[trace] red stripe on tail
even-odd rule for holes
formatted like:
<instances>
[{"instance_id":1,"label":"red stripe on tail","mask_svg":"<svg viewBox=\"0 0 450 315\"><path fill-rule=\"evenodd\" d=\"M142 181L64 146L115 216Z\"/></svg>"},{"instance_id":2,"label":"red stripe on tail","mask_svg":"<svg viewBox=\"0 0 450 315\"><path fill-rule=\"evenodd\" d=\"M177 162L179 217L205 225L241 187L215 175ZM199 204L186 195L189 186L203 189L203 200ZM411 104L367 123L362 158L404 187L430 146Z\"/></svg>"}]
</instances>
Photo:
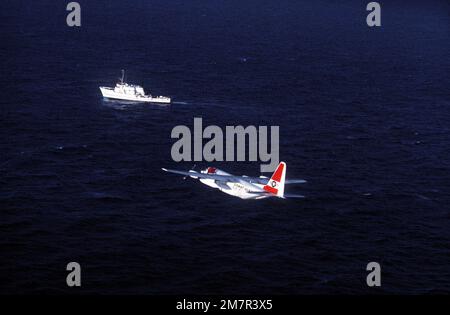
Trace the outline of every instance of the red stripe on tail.
<instances>
[{"instance_id":1,"label":"red stripe on tail","mask_svg":"<svg viewBox=\"0 0 450 315\"><path fill-rule=\"evenodd\" d=\"M279 182L281 181L282 174L285 166L283 163L280 163L278 167L272 176L271 179L276 181Z\"/></svg>"},{"instance_id":2,"label":"red stripe on tail","mask_svg":"<svg viewBox=\"0 0 450 315\"><path fill-rule=\"evenodd\" d=\"M278 191L279 190L274 188L270 186L268 186L267 185L263 187L264 190L270 193L272 193L276 195Z\"/></svg>"}]
</instances>

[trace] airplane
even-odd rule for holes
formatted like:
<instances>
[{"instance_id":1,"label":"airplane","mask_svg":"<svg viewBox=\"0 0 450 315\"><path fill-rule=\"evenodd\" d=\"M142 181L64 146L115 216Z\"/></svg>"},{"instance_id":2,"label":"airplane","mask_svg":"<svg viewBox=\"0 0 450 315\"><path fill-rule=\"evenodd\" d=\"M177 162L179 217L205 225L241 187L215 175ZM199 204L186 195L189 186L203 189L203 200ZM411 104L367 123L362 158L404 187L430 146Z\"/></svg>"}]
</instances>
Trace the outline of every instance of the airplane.
<instances>
[{"instance_id":1,"label":"airplane","mask_svg":"<svg viewBox=\"0 0 450 315\"><path fill-rule=\"evenodd\" d=\"M185 171L181 171L162 168L163 171L183 175L185 179L188 176L194 179L198 179L205 185L218 189L223 192L232 196L238 197L242 199L261 199L273 197L284 198L304 198L303 195L284 194L284 188L285 184L296 184L306 183L306 180L300 179L296 179L286 180L286 162L280 162L275 171L270 178L263 176L258 177L238 176L232 175L214 167L209 167L199 172L193 170Z\"/></svg>"}]
</instances>

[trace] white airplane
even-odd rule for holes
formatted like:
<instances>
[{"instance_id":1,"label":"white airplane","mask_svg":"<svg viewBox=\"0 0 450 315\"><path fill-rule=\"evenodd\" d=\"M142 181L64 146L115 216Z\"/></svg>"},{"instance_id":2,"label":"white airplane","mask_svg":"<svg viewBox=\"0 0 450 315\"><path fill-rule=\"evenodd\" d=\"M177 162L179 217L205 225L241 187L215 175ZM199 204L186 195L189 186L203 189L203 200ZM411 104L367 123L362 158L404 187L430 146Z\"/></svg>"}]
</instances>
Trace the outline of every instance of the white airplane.
<instances>
[{"instance_id":1,"label":"white airplane","mask_svg":"<svg viewBox=\"0 0 450 315\"><path fill-rule=\"evenodd\" d=\"M303 183L307 182L302 179L285 180L286 170L286 162L281 162L270 178L263 176L257 177L239 176L235 176L213 167L209 167L199 173L191 169L190 171L181 171L162 168L164 171L182 175L197 179L205 185L218 189L224 193L244 199L260 199L272 197L285 198L305 198L301 195L284 194L284 188L285 184Z\"/></svg>"}]
</instances>

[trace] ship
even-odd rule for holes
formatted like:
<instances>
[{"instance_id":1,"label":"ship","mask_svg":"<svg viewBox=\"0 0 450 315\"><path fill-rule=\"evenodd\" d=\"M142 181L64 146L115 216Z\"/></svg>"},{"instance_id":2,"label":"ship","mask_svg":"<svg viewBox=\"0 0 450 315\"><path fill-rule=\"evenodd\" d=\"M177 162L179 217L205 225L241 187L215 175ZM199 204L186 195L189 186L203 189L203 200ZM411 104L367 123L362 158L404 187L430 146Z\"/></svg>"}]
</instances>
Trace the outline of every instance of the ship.
<instances>
[{"instance_id":1,"label":"ship","mask_svg":"<svg viewBox=\"0 0 450 315\"><path fill-rule=\"evenodd\" d=\"M131 84L125 83L125 70L122 70L122 76L117 83L115 87L105 87L103 86L99 87L102 94L104 98L113 99L141 102L160 103L167 104L171 104L171 98L166 96L153 96L150 94L146 94L142 86Z\"/></svg>"}]
</instances>

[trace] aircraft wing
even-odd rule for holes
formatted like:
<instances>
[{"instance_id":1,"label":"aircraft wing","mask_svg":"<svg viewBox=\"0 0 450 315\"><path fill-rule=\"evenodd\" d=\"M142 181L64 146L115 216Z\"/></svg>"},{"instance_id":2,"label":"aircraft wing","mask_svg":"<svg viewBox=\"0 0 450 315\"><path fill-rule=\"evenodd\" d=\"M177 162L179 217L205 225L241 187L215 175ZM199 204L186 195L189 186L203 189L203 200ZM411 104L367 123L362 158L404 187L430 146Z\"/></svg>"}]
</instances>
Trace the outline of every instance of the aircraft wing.
<instances>
[{"instance_id":1,"label":"aircraft wing","mask_svg":"<svg viewBox=\"0 0 450 315\"><path fill-rule=\"evenodd\" d=\"M189 176L193 178L199 178L210 179L218 181L227 182L237 182L241 181L244 177L229 175L222 175L208 174L200 173L193 171L181 171L162 168L164 171L173 173L186 176Z\"/></svg>"},{"instance_id":2,"label":"aircraft wing","mask_svg":"<svg viewBox=\"0 0 450 315\"><path fill-rule=\"evenodd\" d=\"M239 182L244 181L250 183L254 183L264 185L268 184L269 178L253 177L241 176L225 175L221 175L209 174L199 173L195 171L181 171L163 168L164 171L186 176L189 176L195 178L202 178L225 182ZM285 181L285 184L297 184L306 183L306 180L300 179L291 179Z\"/></svg>"},{"instance_id":3,"label":"aircraft wing","mask_svg":"<svg viewBox=\"0 0 450 315\"><path fill-rule=\"evenodd\" d=\"M242 177L242 179L251 183L255 183L265 185L267 184L270 178L253 177L249 177L245 176L246 177ZM306 180L302 179L286 179L285 182L285 184L302 184L307 182Z\"/></svg>"},{"instance_id":4,"label":"aircraft wing","mask_svg":"<svg viewBox=\"0 0 450 315\"><path fill-rule=\"evenodd\" d=\"M265 192L251 191L247 193L251 194L264 196L271 197L275 197L277 196L271 193ZM296 194L284 194L282 198L305 198L305 196Z\"/></svg>"}]
</instances>

